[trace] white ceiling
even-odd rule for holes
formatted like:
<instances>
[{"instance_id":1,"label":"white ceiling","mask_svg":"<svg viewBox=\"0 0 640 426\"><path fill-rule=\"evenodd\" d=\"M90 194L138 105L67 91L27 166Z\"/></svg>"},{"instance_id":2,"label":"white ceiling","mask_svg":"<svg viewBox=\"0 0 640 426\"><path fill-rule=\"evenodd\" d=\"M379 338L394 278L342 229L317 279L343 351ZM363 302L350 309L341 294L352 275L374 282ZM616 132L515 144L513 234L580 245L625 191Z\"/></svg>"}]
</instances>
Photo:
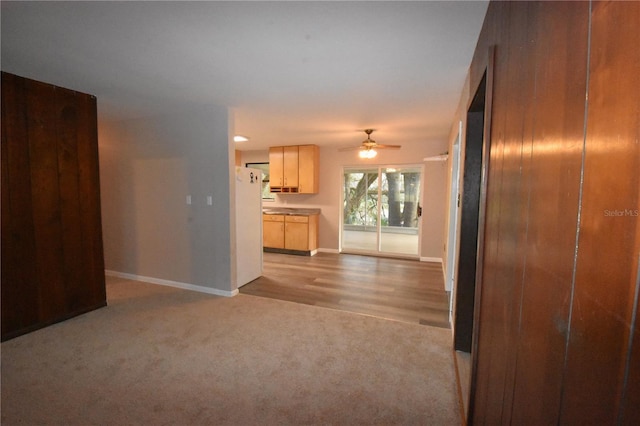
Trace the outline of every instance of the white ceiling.
<instances>
[{"instance_id":1,"label":"white ceiling","mask_svg":"<svg viewBox=\"0 0 640 426\"><path fill-rule=\"evenodd\" d=\"M373 136L379 143L432 142L446 140L487 7L486 1L410 2L1 2L1 70L98 96L99 120L117 120L173 111L180 106L215 104L234 108L236 133L248 136L251 142L236 145L240 149L261 149L271 145L312 143L341 146L359 144L365 137L362 128L377 128Z\"/></svg>"}]
</instances>

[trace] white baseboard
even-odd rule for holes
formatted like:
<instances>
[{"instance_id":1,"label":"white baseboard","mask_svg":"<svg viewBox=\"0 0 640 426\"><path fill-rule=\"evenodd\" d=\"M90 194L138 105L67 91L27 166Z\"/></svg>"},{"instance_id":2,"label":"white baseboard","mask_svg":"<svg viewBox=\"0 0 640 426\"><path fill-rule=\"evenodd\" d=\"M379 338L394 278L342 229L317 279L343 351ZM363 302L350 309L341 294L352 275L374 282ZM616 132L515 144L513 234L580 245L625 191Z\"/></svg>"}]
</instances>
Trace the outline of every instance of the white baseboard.
<instances>
[{"instance_id":1,"label":"white baseboard","mask_svg":"<svg viewBox=\"0 0 640 426\"><path fill-rule=\"evenodd\" d=\"M110 276L155 284L177 288L226 297L232 297L240 293L237 289L230 291L221 290L197 285L173 281L143 276L109 270L105 270L105 275Z\"/></svg>"},{"instance_id":2,"label":"white baseboard","mask_svg":"<svg viewBox=\"0 0 640 426\"><path fill-rule=\"evenodd\" d=\"M420 257L420 261L423 262L430 262L441 263L442 265L443 260L442 258L432 257Z\"/></svg>"},{"instance_id":3,"label":"white baseboard","mask_svg":"<svg viewBox=\"0 0 640 426\"><path fill-rule=\"evenodd\" d=\"M451 283L447 281L447 275L445 270L443 267L443 278L445 285L445 291L451 291Z\"/></svg>"},{"instance_id":4,"label":"white baseboard","mask_svg":"<svg viewBox=\"0 0 640 426\"><path fill-rule=\"evenodd\" d=\"M339 254L339 250L338 249L322 248L318 248L317 251L318 252L328 253Z\"/></svg>"}]
</instances>

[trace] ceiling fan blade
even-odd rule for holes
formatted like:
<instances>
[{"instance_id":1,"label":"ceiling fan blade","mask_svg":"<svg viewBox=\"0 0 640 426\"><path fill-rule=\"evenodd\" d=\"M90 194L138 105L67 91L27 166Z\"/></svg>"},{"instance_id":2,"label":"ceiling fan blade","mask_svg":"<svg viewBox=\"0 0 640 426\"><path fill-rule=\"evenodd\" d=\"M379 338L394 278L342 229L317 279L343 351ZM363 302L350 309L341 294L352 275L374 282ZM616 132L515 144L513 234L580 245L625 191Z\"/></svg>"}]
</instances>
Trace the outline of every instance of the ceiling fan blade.
<instances>
[{"instance_id":1,"label":"ceiling fan blade","mask_svg":"<svg viewBox=\"0 0 640 426\"><path fill-rule=\"evenodd\" d=\"M402 147L399 145L392 145L378 144L370 138L371 134L376 129L367 129L363 131L367 134L367 139L363 141L360 146L356 146L338 149L338 151L345 151L358 150L358 149L367 151L371 150L380 149L399 149Z\"/></svg>"},{"instance_id":2,"label":"ceiling fan blade","mask_svg":"<svg viewBox=\"0 0 640 426\"><path fill-rule=\"evenodd\" d=\"M338 149L338 151L350 151L354 150L363 149L363 147L361 146L355 146L353 147L347 147Z\"/></svg>"},{"instance_id":3,"label":"ceiling fan blade","mask_svg":"<svg viewBox=\"0 0 640 426\"><path fill-rule=\"evenodd\" d=\"M398 149L402 147L399 145L393 145L375 144L377 145L373 147L375 148L388 149Z\"/></svg>"}]
</instances>

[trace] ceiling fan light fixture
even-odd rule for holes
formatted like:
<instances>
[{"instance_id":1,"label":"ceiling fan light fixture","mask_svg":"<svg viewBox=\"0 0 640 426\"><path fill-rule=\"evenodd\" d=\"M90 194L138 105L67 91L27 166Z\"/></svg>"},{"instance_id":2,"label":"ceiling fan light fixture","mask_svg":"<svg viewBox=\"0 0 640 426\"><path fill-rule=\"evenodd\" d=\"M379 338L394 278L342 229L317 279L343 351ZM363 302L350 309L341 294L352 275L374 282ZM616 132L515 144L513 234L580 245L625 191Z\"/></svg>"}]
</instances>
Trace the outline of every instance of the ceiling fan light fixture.
<instances>
[{"instance_id":1,"label":"ceiling fan light fixture","mask_svg":"<svg viewBox=\"0 0 640 426\"><path fill-rule=\"evenodd\" d=\"M372 148L368 149L362 150L359 152L359 157L363 159L371 159L375 157L376 157L377 153L375 149L370 149Z\"/></svg>"},{"instance_id":2,"label":"ceiling fan light fixture","mask_svg":"<svg viewBox=\"0 0 640 426\"><path fill-rule=\"evenodd\" d=\"M360 146L356 147L346 148L342 148L338 151L348 151L358 149L360 150L358 156L362 159L371 159L377 156L377 149L400 149L402 146L398 145L378 144L375 140L371 139L371 133L376 129L365 129L364 131L367 135L367 139L363 141Z\"/></svg>"}]
</instances>

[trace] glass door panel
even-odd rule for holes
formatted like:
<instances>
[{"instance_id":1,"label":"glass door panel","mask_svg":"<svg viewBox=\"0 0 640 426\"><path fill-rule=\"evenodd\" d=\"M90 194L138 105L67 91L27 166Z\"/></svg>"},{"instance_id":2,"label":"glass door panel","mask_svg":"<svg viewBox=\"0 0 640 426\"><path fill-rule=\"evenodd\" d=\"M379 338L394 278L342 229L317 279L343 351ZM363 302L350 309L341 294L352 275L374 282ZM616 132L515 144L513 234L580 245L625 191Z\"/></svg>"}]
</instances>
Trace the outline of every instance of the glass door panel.
<instances>
[{"instance_id":1,"label":"glass door panel","mask_svg":"<svg viewBox=\"0 0 640 426\"><path fill-rule=\"evenodd\" d=\"M344 175L343 225L342 240L342 248L348 250L378 252L378 199L379 195L378 184L378 168L362 170L345 170Z\"/></svg>"},{"instance_id":2,"label":"glass door panel","mask_svg":"<svg viewBox=\"0 0 640 426\"><path fill-rule=\"evenodd\" d=\"M381 196L381 208L380 251L384 253L391 253L413 255L418 255L419 237L419 214L418 210L420 193L421 169L418 167L396 168L381 168L382 187Z\"/></svg>"}]
</instances>

